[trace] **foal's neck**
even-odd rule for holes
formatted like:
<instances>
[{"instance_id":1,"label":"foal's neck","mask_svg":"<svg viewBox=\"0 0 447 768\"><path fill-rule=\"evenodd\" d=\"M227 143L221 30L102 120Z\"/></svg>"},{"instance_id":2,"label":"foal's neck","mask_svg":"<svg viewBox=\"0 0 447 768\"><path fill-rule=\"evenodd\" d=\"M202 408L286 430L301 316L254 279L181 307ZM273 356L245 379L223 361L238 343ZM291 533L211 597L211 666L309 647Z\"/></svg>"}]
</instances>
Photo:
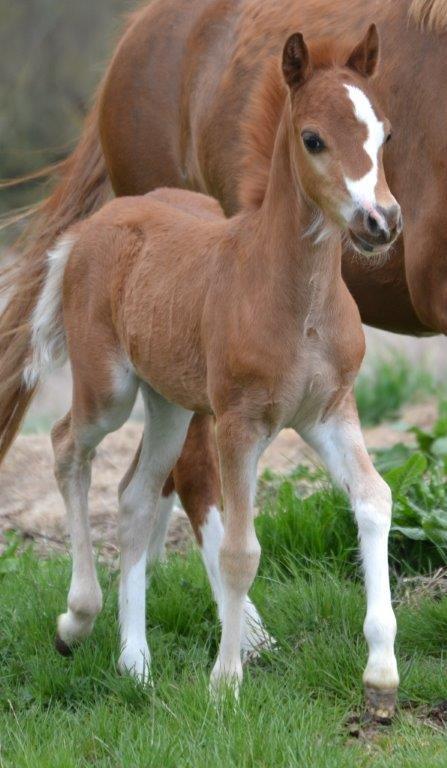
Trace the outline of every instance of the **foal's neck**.
<instances>
[{"instance_id":1,"label":"foal's neck","mask_svg":"<svg viewBox=\"0 0 447 768\"><path fill-rule=\"evenodd\" d=\"M298 177L294 157L296 150L296 140L292 123L290 102L286 102L276 140L266 195L259 214L258 227L258 255L270 268L283 273L286 279L298 282L302 293L303 285L317 279L319 291L330 290L335 278L341 276L341 234L333 226L325 227L323 214L305 195ZM315 232L315 223L320 225Z\"/></svg>"}]
</instances>

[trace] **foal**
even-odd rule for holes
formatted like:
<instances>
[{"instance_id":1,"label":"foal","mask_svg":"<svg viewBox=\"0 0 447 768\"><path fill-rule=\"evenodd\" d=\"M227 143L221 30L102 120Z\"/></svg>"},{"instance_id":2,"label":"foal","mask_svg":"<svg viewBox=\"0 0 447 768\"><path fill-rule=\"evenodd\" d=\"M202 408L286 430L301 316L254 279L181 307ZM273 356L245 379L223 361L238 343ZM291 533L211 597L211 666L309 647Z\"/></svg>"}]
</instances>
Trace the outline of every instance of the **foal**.
<instances>
[{"instance_id":1,"label":"foal","mask_svg":"<svg viewBox=\"0 0 447 768\"><path fill-rule=\"evenodd\" d=\"M50 254L47 280L33 319L33 356L25 375L31 386L47 366L70 356L74 383L72 409L52 430L57 480L67 508L73 544L73 573L66 612L58 620L59 644L64 650L89 634L102 604L92 555L87 506L91 461L96 447L108 432L118 429L129 417L138 389L144 398L146 423L141 451L120 488L121 583L120 587L121 669L146 680L150 662L145 623L145 571L161 490L182 449L193 412L215 414L225 512L225 528L215 580L222 597L222 636L211 684L225 681L236 687L242 678L241 646L248 593L256 573L260 555L253 514L258 457L283 427L293 427L319 452L337 482L349 494L359 527L368 603L365 629L370 654L364 678L369 706L379 718L391 714L399 678L393 649L396 627L388 586L387 543L391 512L390 490L374 469L362 439L352 387L364 354L364 338L358 311L341 277L341 231L349 229L363 259L386 251L401 231L400 209L387 187L382 164L382 146L390 130L366 82L376 69L378 53L377 31L373 26L360 44L337 65L334 50L312 57L300 33L289 38L283 51L282 72L289 92L277 136L267 193L262 207L226 220L209 197L167 189L143 197L114 200L87 221L69 231Z\"/></svg>"}]
</instances>

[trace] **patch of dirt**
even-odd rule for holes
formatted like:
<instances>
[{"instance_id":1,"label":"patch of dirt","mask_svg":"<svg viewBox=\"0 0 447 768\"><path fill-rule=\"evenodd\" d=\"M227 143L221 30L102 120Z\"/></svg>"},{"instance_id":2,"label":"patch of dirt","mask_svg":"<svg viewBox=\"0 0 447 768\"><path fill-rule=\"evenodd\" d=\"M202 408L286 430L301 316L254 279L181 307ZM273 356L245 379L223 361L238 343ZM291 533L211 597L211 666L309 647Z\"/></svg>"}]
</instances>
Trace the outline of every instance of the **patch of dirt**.
<instances>
[{"instance_id":1,"label":"patch of dirt","mask_svg":"<svg viewBox=\"0 0 447 768\"><path fill-rule=\"evenodd\" d=\"M53 458L49 435L41 435L19 436L3 466L0 475L0 534L12 529L35 541L39 551L44 555L52 551L65 552L69 548L64 507L53 476ZM111 562L117 556L117 487L132 459L140 439L142 428L140 423L130 422L118 432L108 436L98 450L94 463L92 487L90 497L90 511L93 541L101 558ZM301 463L318 463L317 457L293 430L284 430L266 451L260 462L260 472L268 468L280 474L287 474ZM382 425L364 432L368 448L390 447L398 442L411 442L412 436L404 431L403 424L428 428L435 422L437 411L436 402L413 406L406 410L400 424ZM168 548L183 551L188 547L192 537L188 521L183 511L179 508L173 516L167 543Z\"/></svg>"}]
</instances>

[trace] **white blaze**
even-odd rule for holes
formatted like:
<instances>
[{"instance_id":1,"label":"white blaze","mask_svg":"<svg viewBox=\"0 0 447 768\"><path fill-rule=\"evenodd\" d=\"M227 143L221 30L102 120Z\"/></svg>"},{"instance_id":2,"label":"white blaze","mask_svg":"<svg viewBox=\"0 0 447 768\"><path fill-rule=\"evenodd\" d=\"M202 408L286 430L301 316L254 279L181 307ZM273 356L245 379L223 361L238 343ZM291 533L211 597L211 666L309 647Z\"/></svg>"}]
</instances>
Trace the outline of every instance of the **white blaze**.
<instances>
[{"instance_id":1,"label":"white blaze","mask_svg":"<svg viewBox=\"0 0 447 768\"><path fill-rule=\"evenodd\" d=\"M376 206L376 189L378 178L378 154L384 140L384 124L378 120L370 101L362 90L352 85L344 84L349 96L353 104L355 115L358 121L366 125L368 133L364 147L365 151L371 160L372 166L369 172L361 178L356 180L345 177L346 186L355 204L359 204L368 209Z\"/></svg>"}]
</instances>

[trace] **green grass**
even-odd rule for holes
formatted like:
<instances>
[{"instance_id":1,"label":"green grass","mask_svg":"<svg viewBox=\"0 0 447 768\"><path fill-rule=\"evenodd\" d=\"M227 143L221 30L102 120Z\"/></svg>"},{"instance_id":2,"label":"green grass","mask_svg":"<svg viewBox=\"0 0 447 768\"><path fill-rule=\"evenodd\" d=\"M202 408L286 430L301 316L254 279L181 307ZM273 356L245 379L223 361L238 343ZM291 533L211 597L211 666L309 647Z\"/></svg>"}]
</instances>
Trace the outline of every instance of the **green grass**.
<instances>
[{"instance_id":1,"label":"green grass","mask_svg":"<svg viewBox=\"0 0 447 768\"><path fill-rule=\"evenodd\" d=\"M393 418L397 417L403 406L409 403L425 399L429 396L439 392L439 388L430 372L423 367L416 366L402 354L391 351L375 361L371 371L360 375L356 384L356 398L361 420L364 426L372 426Z\"/></svg>"},{"instance_id":2,"label":"green grass","mask_svg":"<svg viewBox=\"0 0 447 768\"><path fill-rule=\"evenodd\" d=\"M333 552L328 557L314 551L318 530L309 518L293 528L291 509L282 499L283 508L273 530L270 517L261 518L258 528L265 553L253 595L280 647L246 672L241 700L237 707L228 700L216 708L207 695L207 680L217 648L219 626L198 554L172 557L155 571L148 601L149 640L153 656L154 689L148 692L116 674L118 649L116 611L117 575L103 568L100 573L106 603L93 634L69 661L60 657L52 650L55 616L64 609L70 570L68 559L39 560L31 550L14 559L14 567L3 569L0 594L1 625L0 646L0 766L19 768L59 768L139 766L213 768L289 766L316 768L446 766L447 758L445 735L424 724L420 709L446 697L445 639L447 635L447 601L422 600L416 607L401 606L397 609L399 628L398 656L402 678L401 702L413 701L413 709L402 709L393 726L379 731L374 740L366 743L349 739L345 724L348 714L361 711L361 674L367 658L362 633L364 609L363 591L354 557L355 531L342 521L345 532L332 533Z\"/></svg>"}]
</instances>

